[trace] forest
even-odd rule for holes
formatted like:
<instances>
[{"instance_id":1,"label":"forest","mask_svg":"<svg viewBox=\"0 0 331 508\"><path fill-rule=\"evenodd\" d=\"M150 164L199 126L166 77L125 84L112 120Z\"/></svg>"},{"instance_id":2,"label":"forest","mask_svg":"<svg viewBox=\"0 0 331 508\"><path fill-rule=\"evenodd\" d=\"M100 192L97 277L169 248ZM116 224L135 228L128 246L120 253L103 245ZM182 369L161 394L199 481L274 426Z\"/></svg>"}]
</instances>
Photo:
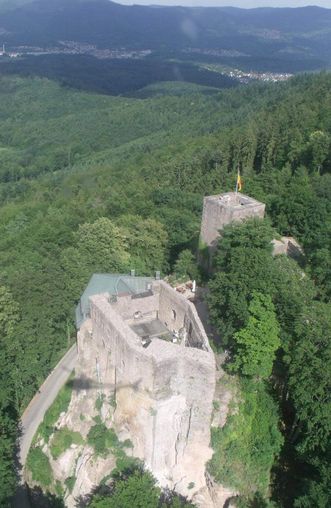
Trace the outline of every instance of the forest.
<instances>
[{"instance_id":1,"label":"forest","mask_svg":"<svg viewBox=\"0 0 331 508\"><path fill-rule=\"evenodd\" d=\"M122 95L131 96L152 83L173 81L186 82L219 89L233 87L238 85L237 80L219 72L215 72L201 67L200 65L189 62L154 57L149 59L108 59L102 60L86 55L55 55L34 56L1 63L1 69L3 74L26 76L38 76L56 80L63 86L100 93L112 95Z\"/></svg>"},{"instance_id":2,"label":"forest","mask_svg":"<svg viewBox=\"0 0 331 508\"><path fill-rule=\"evenodd\" d=\"M331 283L331 77L329 73L298 76L287 82L270 85L258 84L222 90L186 83L151 83L134 97L117 97L76 90L41 77L1 76L0 81L0 395L0 505L6 507L15 488L16 478L13 463L20 415L44 379L75 339L73 309L92 272L126 272L135 267L138 274L177 273L196 276L210 289L209 304L212 319L223 340L213 345L216 351L229 350L228 374L235 379L242 398L239 411L228 420L225 428L213 430L212 445L215 453L208 467L215 479L239 490L241 507L327 508L331 501L330 477L331 469L331 318L330 305ZM215 272L212 277L197 272L196 259L203 196L234 189L238 166L243 177L243 192L267 204L267 219L261 223L252 221L227 228L215 259ZM123 485L135 490L136 482L151 489L151 507L164 506L152 479L138 468L129 478L117 477L113 491L91 501L92 507L104 507L108 496L121 495ZM272 258L270 241L278 235L295 236L305 252L300 264L285 257ZM171 500L174 506L182 506L178 500Z\"/></svg>"}]
</instances>

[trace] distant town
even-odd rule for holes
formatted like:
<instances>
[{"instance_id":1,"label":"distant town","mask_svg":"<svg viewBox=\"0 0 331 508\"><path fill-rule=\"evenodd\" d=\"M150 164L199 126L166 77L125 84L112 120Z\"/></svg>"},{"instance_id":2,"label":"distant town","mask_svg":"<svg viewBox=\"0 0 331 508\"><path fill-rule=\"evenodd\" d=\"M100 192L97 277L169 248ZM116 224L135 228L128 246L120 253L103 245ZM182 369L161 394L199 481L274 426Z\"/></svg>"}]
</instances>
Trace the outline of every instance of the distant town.
<instances>
[{"instance_id":1,"label":"distant town","mask_svg":"<svg viewBox=\"0 0 331 508\"><path fill-rule=\"evenodd\" d=\"M224 74L235 79L243 84L247 84L252 81L275 82L286 81L293 76L293 74L287 73L258 72L253 70L249 71L245 71L238 69L223 67L216 65L211 64L209 65L207 64L203 67L211 71L217 72L224 75Z\"/></svg>"},{"instance_id":2,"label":"distant town","mask_svg":"<svg viewBox=\"0 0 331 508\"><path fill-rule=\"evenodd\" d=\"M152 49L135 50L137 49L119 48L114 49L108 48L101 49L92 44L78 42L76 41L59 41L57 46L51 47L45 47L24 45L8 49L3 44L0 53L0 58L9 58L11 59L28 56L34 56L58 54L69 55L89 55L99 59L142 59L152 54ZM200 64L203 68L235 79L241 83L246 84L252 81L274 82L285 81L289 79L294 74L286 73L260 72L254 71L245 71L238 69L217 64ZM205 55L233 57L244 56L248 56L235 50L217 49L204 50L196 48L191 48L182 52L187 53L196 53Z\"/></svg>"},{"instance_id":3,"label":"distant town","mask_svg":"<svg viewBox=\"0 0 331 508\"><path fill-rule=\"evenodd\" d=\"M293 76L293 74L287 73L281 73L261 72L257 72L253 71L245 72L238 69L233 69L228 72L223 72L231 77L236 78L239 82L243 83L247 83L253 80L268 82L275 82L286 81Z\"/></svg>"},{"instance_id":4,"label":"distant town","mask_svg":"<svg viewBox=\"0 0 331 508\"><path fill-rule=\"evenodd\" d=\"M27 46L23 45L7 50L4 44L0 52L0 57L5 57L14 58L28 56L37 56L51 54L80 55L88 55L93 56L99 59L135 59L144 58L153 52L149 49L143 50L135 50L124 48L108 49L98 49L95 45L73 41L59 41L57 46L51 47Z\"/></svg>"}]
</instances>

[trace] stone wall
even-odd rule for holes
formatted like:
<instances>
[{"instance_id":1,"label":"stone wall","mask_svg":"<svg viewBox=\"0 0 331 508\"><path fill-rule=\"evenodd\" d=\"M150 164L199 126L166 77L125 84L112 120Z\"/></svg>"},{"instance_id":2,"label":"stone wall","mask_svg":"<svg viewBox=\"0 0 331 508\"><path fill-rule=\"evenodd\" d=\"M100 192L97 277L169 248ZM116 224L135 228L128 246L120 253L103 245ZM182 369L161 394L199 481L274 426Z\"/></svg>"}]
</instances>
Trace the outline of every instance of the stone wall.
<instances>
[{"instance_id":1,"label":"stone wall","mask_svg":"<svg viewBox=\"0 0 331 508\"><path fill-rule=\"evenodd\" d=\"M297 241L292 237L281 237L281 239L275 239L272 241L273 249L273 253L272 251L273 256L282 255L286 255L299 262L303 261L304 255L303 249Z\"/></svg>"},{"instance_id":2,"label":"stone wall","mask_svg":"<svg viewBox=\"0 0 331 508\"><path fill-rule=\"evenodd\" d=\"M114 424L121 438L129 438L134 443L133 454L142 459L152 471L162 486L173 488L184 495L191 496L205 486L205 463L213 456L209 446L210 438L210 426L215 385L215 360L200 322L195 321L193 306L163 282L160 282L160 301L159 318L168 319L168 312L175 309L179 327L189 314L195 327L195 333L205 344L207 351L183 346L155 338L147 348L143 348L140 339L123 320L114 305L109 303L108 295L99 295L91 298L92 343L91 356L97 355L100 379L104 386L114 386L116 398L116 410L114 414ZM193 489L188 489L189 483L194 484Z\"/></svg>"},{"instance_id":3,"label":"stone wall","mask_svg":"<svg viewBox=\"0 0 331 508\"><path fill-rule=\"evenodd\" d=\"M163 283L160 283L160 292L159 319L172 331L177 331L183 328L189 302L184 298L177 292L167 284Z\"/></svg>"},{"instance_id":4,"label":"stone wall","mask_svg":"<svg viewBox=\"0 0 331 508\"><path fill-rule=\"evenodd\" d=\"M219 237L219 232L225 225L230 223L232 219L232 213L231 209L225 206L220 200L220 196L208 196L204 198L203 207L203 211L201 227L201 238L204 243L205 244L210 247L214 245L215 240Z\"/></svg>"},{"instance_id":5,"label":"stone wall","mask_svg":"<svg viewBox=\"0 0 331 508\"><path fill-rule=\"evenodd\" d=\"M227 225L235 222L239 222L252 217L263 218L265 211L265 204L261 203L250 197L240 193L231 192L219 195L209 196L204 198L203 211L200 236L200 242L202 246L208 247L209 257L206 268L210 270L212 256L217 246L221 230Z\"/></svg>"},{"instance_id":6,"label":"stone wall","mask_svg":"<svg viewBox=\"0 0 331 508\"><path fill-rule=\"evenodd\" d=\"M159 318L169 329L177 331L184 327L186 331L186 346L197 348L207 351L211 352L211 350L207 336L196 310L193 304L163 281L160 282Z\"/></svg>"},{"instance_id":7,"label":"stone wall","mask_svg":"<svg viewBox=\"0 0 331 508\"><path fill-rule=\"evenodd\" d=\"M138 383L142 389L147 389L151 386L153 379L153 374L151 365L146 359L145 350L142 348L140 339L122 319L109 302L108 295L98 295L91 298L91 315L93 339L94 345L93 349L96 349L100 368L100 372L101 382L104 382L107 376L107 381L113 383L117 388L129 384L135 385ZM142 372L144 372L144 378L142 378Z\"/></svg>"}]
</instances>

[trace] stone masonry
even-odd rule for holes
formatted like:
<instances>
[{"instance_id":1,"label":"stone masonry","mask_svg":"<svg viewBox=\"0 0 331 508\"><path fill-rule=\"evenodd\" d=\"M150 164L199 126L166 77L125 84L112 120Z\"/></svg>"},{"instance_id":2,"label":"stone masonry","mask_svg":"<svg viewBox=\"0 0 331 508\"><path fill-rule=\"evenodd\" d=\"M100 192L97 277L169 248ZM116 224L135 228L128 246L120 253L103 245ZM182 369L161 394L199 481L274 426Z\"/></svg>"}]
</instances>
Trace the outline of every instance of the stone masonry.
<instances>
[{"instance_id":1,"label":"stone masonry","mask_svg":"<svg viewBox=\"0 0 331 508\"><path fill-rule=\"evenodd\" d=\"M90 297L92 333L78 332L79 357L77 375L100 387L107 398L113 393L117 402L112 422L120 439L130 439L133 444L133 455L143 460L163 487L167 487L191 498L206 486L205 467L212 454L210 446L210 430L216 374L215 359L202 324L193 304L163 281L153 281L151 289L143 294L111 297L107 293Z\"/></svg>"},{"instance_id":2,"label":"stone masonry","mask_svg":"<svg viewBox=\"0 0 331 508\"><path fill-rule=\"evenodd\" d=\"M237 221L242 221L246 219L255 217L264 218L265 206L266 205L250 197L239 193L230 192L219 195L208 196L204 198L200 238L201 247L208 249L208 259L205 264L207 264L206 268L210 269L212 257L217 246L220 235L220 231L227 225Z\"/></svg>"}]
</instances>

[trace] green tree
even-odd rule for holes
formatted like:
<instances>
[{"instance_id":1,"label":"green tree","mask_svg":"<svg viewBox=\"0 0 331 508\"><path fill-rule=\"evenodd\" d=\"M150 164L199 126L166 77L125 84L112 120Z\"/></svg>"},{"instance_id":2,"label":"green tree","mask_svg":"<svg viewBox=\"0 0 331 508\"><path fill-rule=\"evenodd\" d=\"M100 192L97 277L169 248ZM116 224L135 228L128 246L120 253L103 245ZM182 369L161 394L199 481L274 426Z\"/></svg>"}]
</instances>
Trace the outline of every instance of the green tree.
<instances>
[{"instance_id":1,"label":"green tree","mask_svg":"<svg viewBox=\"0 0 331 508\"><path fill-rule=\"evenodd\" d=\"M284 176L278 184L273 193L269 195L266 199L270 216L274 225L277 229L279 233L297 238L306 251L306 246L310 251L312 244L316 248L320 248L327 244L330 233L330 227L331 207L328 195L318 195L313 185L314 180L309 175L305 168L301 167L294 174L287 175L284 171ZM326 189L328 182L324 177L319 177L325 181Z\"/></svg>"},{"instance_id":2,"label":"green tree","mask_svg":"<svg viewBox=\"0 0 331 508\"><path fill-rule=\"evenodd\" d=\"M271 241L275 234L269 223L261 220L250 220L241 224L235 224L228 226L224 229L215 259L215 274L209 284L210 291L209 300L210 315L221 336L223 345L231 345L233 341L233 334L238 331L246 325L249 317L248 304L250 295L255 290L265 294L269 294L273 285L273 260L271 254Z\"/></svg>"},{"instance_id":3,"label":"green tree","mask_svg":"<svg viewBox=\"0 0 331 508\"><path fill-rule=\"evenodd\" d=\"M317 450L324 452L330 446L331 440L331 355L331 305L320 302L313 302L310 307L306 309L298 321L296 329L297 335L297 342L293 349L289 371L289 384L290 392L296 412L296 418L295 425L299 425L299 449L303 452L313 452Z\"/></svg>"},{"instance_id":4,"label":"green tree","mask_svg":"<svg viewBox=\"0 0 331 508\"><path fill-rule=\"evenodd\" d=\"M160 490L156 485L156 482L152 475L148 472L136 470L134 473L127 478L116 481L110 496L97 495L89 505L89 508L132 508L133 505L136 508L158 508L159 504Z\"/></svg>"},{"instance_id":5,"label":"green tree","mask_svg":"<svg viewBox=\"0 0 331 508\"><path fill-rule=\"evenodd\" d=\"M310 256L310 267L309 267L311 275L319 286L322 288L322 294L325 293L327 299L331 297L331 249L327 246L320 249L314 249Z\"/></svg>"},{"instance_id":6,"label":"green tree","mask_svg":"<svg viewBox=\"0 0 331 508\"><path fill-rule=\"evenodd\" d=\"M2 336L3 341L7 340L7 342L13 333L14 327L18 320L18 314L19 310L18 305L14 300L11 294L6 287L0 285L0 328Z\"/></svg>"},{"instance_id":7,"label":"green tree","mask_svg":"<svg viewBox=\"0 0 331 508\"><path fill-rule=\"evenodd\" d=\"M238 404L233 407L224 427L212 427L212 437L211 442L214 454L208 466L209 470L218 482L238 490L242 495L252 499L257 491L267 498L270 481L270 472L276 457L279 453L283 442L282 436L278 428L278 409L273 399L269 394L265 383L247 378L241 380L237 396Z\"/></svg>"},{"instance_id":8,"label":"green tree","mask_svg":"<svg viewBox=\"0 0 331 508\"><path fill-rule=\"evenodd\" d=\"M174 268L174 273L177 278L181 279L186 278L186 279L191 278L189 279L195 280L198 278L198 274L197 263L195 258L191 251L186 249L179 254L178 258L175 263Z\"/></svg>"},{"instance_id":9,"label":"green tree","mask_svg":"<svg viewBox=\"0 0 331 508\"><path fill-rule=\"evenodd\" d=\"M88 223L82 224L74 235L75 245L64 250L62 254L62 266L65 273L65 282L68 297L73 301L78 298L92 274L95 273L105 273L109 272L118 273L124 273L128 271L130 267L130 256L128 252L128 241L123 231L107 218L104 217L96 220L94 223Z\"/></svg>"},{"instance_id":10,"label":"green tree","mask_svg":"<svg viewBox=\"0 0 331 508\"><path fill-rule=\"evenodd\" d=\"M76 244L87 265L95 265L100 267L100 270L114 271L119 270L123 270L128 266L129 255L127 252L127 239L124 233L108 218L102 217L91 223L82 224L75 235Z\"/></svg>"},{"instance_id":11,"label":"green tree","mask_svg":"<svg viewBox=\"0 0 331 508\"><path fill-rule=\"evenodd\" d=\"M322 461L322 463L318 465L317 470L319 472L314 474L314 478L310 478L305 480L303 489L305 494L301 495L295 500L294 505L295 508L326 508L330 506L331 502L331 486L330 482L331 472L331 467L330 460L326 461Z\"/></svg>"},{"instance_id":12,"label":"green tree","mask_svg":"<svg viewBox=\"0 0 331 508\"><path fill-rule=\"evenodd\" d=\"M331 139L328 133L324 132L320 130L318 130L311 133L309 140L309 146L311 157L312 169L316 171L320 172L323 165L327 158L330 151Z\"/></svg>"},{"instance_id":13,"label":"green tree","mask_svg":"<svg viewBox=\"0 0 331 508\"><path fill-rule=\"evenodd\" d=\"M167 271L167 251L168 235L163 224L153 218L144 219L138 216L130 215L125 215L120 218L118 225L125 236L128 244L128 250L130 254L130 259L131 267L136 269L138 274L151 275L155 270Z\"/></svg>"},{"instance_id":14,"label":"green tree","mask_svg":"<svg viewBox=\"0 0 331 508\"><path fill-rule=\"evenodd\" d=\"M16 478L13 464L15 449L15 444L17 433L18 417L16 405L13 374L13 370L15 359L14 331L18 318L18 307L11 294L5 287L0 286L0 502L1 506L5 507L9 506L9 500L13 493L16 485Z\"/></svg>"},{"instance_id":15,"label":"green tree","mask_svg":"<svg viewBox=\"0 0 331 508\"><path fill-rule=\"evenodd\" d=\"M183 497L178 495L174 492L167 489L163 491L156 485L157 482L150 472L145 470L139 465L132 463L129 467L121 470L116 470L112 473L113 479L110 487L100 487L100 492L94 495L88 505L89 508L131 508L132 506L139 508L194 508L194 505L189 502Z\"/></svg>"},{"instance_id":16,"label":"green tree","mask_svg":"<svg viewBox=\"0 0 331 508\"><path fill-rule=\"evenodd\" d=\"M232 364L232 369L239 372L244 375L265 379L270 377L277 350L280 346L279 327L275 312L275 308L269 295L263 295L257 292L253 292L251 301L249 305L249 316L247 325L234 335L234 360Z\"/></svg>"},{"instance_id":17,"label":"green tree","mask_svg":"<svg viewBox=\"0 0 331 508\"><path fill-rule=\"evenodd\" d=\"M280 335L283 349L288 350L293 339L295 321L302 309L315 295L316 291L312 283L295 261L285 256L272 256L271 251L272 247L271 240L276 234L267 221L248 221L244 223L231 225L225 228L215 259L216 271L209 283L210 292L208 300L211 317L222 338L222 345L232 347L234 334L246 326L249 318L249 304L252 293L256 291L264 295L270 295L274 304L278 321L280 325Z\"/></svg>"}]
</instances>

